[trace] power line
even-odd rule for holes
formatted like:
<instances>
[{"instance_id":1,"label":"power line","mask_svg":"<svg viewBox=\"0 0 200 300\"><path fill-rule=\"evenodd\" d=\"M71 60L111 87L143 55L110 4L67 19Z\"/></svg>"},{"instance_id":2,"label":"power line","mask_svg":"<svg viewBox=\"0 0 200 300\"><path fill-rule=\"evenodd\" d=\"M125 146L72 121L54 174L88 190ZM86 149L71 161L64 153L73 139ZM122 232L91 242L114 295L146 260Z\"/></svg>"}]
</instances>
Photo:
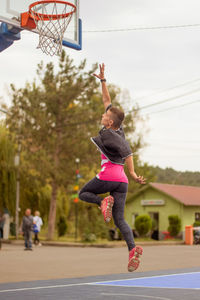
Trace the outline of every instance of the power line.
<instances>
[{"instance_id":1,"label":"power line","mask_svg":"<svg viewBox=\"0 0 200 300\"><path fill-rule=\"evenodd\" d=\"M103 33L118 32L122 32L135 31L140 30L138 31L145 30L153 30L170 29L186 28L195 27L199 27L200 25L200 24L196 23L198 24L186 24L176 25L158 26L151 26L139 27L127 28L109 29L91 30L86 30L82 32L87 33Z\"/></svg>"},{"instance_id":2,"label":"power line","mask_svg":"<svg viewBox=\"0 0 200 300\"><path fill-rule=\"evenodd\" d=\"M154 93L139 97L134 98L134 101L142 100L146 98L149 98L155 95L163 93L177 88L180 87L192 84L192 83L200 81L200 78L196 79L182 83L168 88L161 90L157 92L154 92Z\"/></svg>"},{"instance_id":3,"label":"power line","mask_svg":"<svg viewBox=\"0 0 200 300\"><path fill-rule=\"evenodd\" d=\"M167 137L167 140L164 136L164 141L167 143L175 143L173 142L180 144L180 143L184 143L185 145L185 143L194 144L200 144L200 140L182 140L168 139ZM151 138L151 142L156 143L160 142L162 140L163 136L162 137L162 138L157 139Z\"/></svg>"},{"instance_id":4,"label":"power line","mask_svg":"<svg viewBox=\"0 0 200 300\"><path fill-rule=\"evenodd\" d=\"M180 146L180 147L171 143L157 143L154 142L149 145L151 147L156 147L160 146L166 149L166 148L170 148L172 151L175 150L181 150L198 151L199 153L200 148L196 147L198 148L187 148Z\"/></svg>"},{"instance_id":5,"label":"power line","mask_svg":"<svg viewBox=\"0 0 200 300\"><path fill-rule=\"evenodd\" d=\"M181 97L184 97L190 95L199 91L200 91L200 89L197 89L184 93L183 94L168 98L157 102L146 105L143 106L138 108L139 109L132 109L128 111L126 111L126 113L130 113L134 111L132 110L136 110L135 111L144 109L161 104L167 102L177 99ZM135 98L134 97L134 101L141 99L150 97L154 95L159 94L163 92L175 89L175 88L191 84L191 83L198 82L200 79L200 78L199 78L189 81L183 83L169 88L163 90L156 93L151 94L143 97Z\"/></svg>"},{"instance_id":6,"label":"power line","mask_svg":"<svg viewBox=\"0 0 200 300\"><path fill-rule=\"evenodd\" d=\"M179 87L185 86L191 84L200 80L200 78L199 78L179 84L162 90L148 95L132 99L135 101L150 97L167 91L175 89ZM177 98L182 97L189 95L194 92L199 91L199 89L197 89L181 95L179 95L172 97L166 99L161 101L144 106L140 107L137 109L133 109L126 111L126 113L130 113L134 111L133 110L137 111L138 110L144 109L153 106L158 105L162 103L177 99Z\"/></svg>"},{"instance_id":7,"label":"power line","mask_svg":"<svg viewBox=\"0 0 200 300\"><path fill-rule=\"evenodd\" d=\"M160 101L150 104L143 106L138 109L139 110L145 109L153 106L159 105L163 103L164 103L177 99L181 97L184 97L190 95L199 91L200 91L200 89L197 89L190 91L176 96L165 99L161 101Z\"/></svg>"},{"instance_id":8,"label":"power line","mask_svg":"<svg viewBox=\"0 0 200 300\"><path fill-rule=\"evenodd\" d=\"M200 102L200 100L195 100L197 101L194 101L187 103L181 105L175 106L168 108L158 111L147 113L145 114L154 114L163 112L178 108L194 104L195 103Z\"/></svg>"}]
</instances>

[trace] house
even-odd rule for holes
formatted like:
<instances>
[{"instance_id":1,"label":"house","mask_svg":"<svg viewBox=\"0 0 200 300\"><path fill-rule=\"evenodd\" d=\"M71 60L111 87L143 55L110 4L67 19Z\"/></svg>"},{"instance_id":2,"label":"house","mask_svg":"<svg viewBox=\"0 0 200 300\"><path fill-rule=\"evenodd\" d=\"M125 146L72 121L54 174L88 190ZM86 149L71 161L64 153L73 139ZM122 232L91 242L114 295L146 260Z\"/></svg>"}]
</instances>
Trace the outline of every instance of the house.
<instances>
[{"instance_id":1,"label":"house","mask_svg":"<svg viewBox=\"0 0 200 300\"><path fill-rule=\"evenodd\" d=\"M150 183L146 185L136 193L129 197L126 204L126 218L130 226L134 229L134 225L135 219L138 215L149 214L154 222L155 228L158 234L158 239L163 239L163 232L167 231L169 225L168 216L171 215L178 215L182 221L181 228L182 237L184 238L185 226L188 225L192 225L196 221L200 221L200 187L180 185L157 183Z\"/></svg>"}]
</instances>

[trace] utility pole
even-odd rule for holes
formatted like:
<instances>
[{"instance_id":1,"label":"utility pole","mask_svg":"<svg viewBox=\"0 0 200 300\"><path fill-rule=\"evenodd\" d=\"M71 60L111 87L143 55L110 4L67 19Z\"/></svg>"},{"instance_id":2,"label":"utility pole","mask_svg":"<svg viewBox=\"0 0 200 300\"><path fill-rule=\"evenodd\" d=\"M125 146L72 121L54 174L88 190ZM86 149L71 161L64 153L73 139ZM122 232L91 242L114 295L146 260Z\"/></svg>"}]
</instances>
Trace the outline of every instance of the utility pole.
<instances>
[{"instance_id":1,"label":"utility pole","mask_svg":"<svg viewBox=\"0 0 200 300\"><path fill-rule=\"evenodd\" d=\"M15 227L16 235L16 239L18 239L19 222L19 210L20 194L20 171L19 173L20 157L21 146L22 145L18 144L18 152L15 156L15 160L14 162L16 169L17 167L16 178L16 203L15 220Z\"/></svg>"},{"instance_id":2,"label":"utility pole","mask_svg":"<svg viewBox=\"0 0 200 300\"><path fill-rule=\"evenodd\" d=\"M79 184L79 180L80 176L79 171L79 167L80 159L78 158L75 159L76 165L76 186L75 184L74 189L77 193L77 195L75 199L74 197L75 209L75 241L77 240L78 234L78 205L79 197L78 199Z\"/></svg>"}]
</instances>

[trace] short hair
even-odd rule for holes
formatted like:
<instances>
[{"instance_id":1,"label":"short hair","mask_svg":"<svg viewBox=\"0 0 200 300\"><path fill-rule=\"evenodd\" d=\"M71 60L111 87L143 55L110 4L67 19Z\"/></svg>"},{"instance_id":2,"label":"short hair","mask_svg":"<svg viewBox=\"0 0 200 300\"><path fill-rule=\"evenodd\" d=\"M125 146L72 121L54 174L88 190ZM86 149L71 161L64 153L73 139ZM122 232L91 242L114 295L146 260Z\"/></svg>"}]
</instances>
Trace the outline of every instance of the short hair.
<instances>
[{"instance_id":1,"label":"short hair","mask_svg":"<svg viewBox=\"0 0 200 300\"><path fill-rule=\"evenodd\" d=\"M112 115L113 125L115 128L119 128L121 125L124 119L124 112L120 109L116 107L113 106L108 110L111 111Z\"/></svg>"}]
</instances>

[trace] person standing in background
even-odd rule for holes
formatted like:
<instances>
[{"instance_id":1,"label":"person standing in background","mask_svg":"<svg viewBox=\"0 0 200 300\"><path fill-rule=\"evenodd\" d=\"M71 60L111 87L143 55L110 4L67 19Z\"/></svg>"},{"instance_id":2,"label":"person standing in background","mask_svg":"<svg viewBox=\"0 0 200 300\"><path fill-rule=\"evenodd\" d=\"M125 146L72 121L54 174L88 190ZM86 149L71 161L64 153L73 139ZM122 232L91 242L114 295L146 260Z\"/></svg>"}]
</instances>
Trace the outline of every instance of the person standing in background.
<instances>
[{"instance_id":1,"label":"person standing in background","mask_svg":"<svg viewBox=\"0 0 200 300\"><path fill-rule=\"evenodd\" d=\"M23 250L32 250L32 239L33 221L33 216L31 214L31 209L27 208L29 209L26 209L25 214L23 217L22 222L22 233L24 237L25 245L25 249Z\"/></svg>"},{"instance_id":2,"label":"person standing in background","mask_svg":"<svg viewBox=\"0 0 200 300\"><path fill-rule=\"evenodd\" d=\"M37 245L41 246L41 244L39 238L39 233L41 229L41 227L43 224L43 222L40 216L40 212L39 211L35 211L35 216L33 218L34 228L33 226L34 238L34 244Z\"/></svg>"}]
</instances>

